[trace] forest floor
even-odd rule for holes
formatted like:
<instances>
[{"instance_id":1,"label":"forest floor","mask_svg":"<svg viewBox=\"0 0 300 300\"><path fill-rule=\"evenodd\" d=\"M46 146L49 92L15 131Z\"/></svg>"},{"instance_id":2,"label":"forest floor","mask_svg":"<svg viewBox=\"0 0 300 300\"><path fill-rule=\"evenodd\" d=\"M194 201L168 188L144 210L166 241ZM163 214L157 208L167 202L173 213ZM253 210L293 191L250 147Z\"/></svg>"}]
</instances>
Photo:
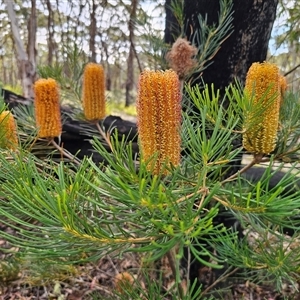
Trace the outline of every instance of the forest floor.
<instances>
[{"instance_id":1,"label":"forest floor","mask_svg":"<svg viewBox=\"0 0 300 300\"><path fill-rule=\"evenodd\" d=\"M140 299L155 300L174 300L175 298L171 296L174 283L171 270L167 263L163 260L151 268L148 265L151 280L146 280L143 272L145 269L141 262L140 255L133 253L126 253L120 258L104 255L98 262L70 266L52 265L46 266L37 261L23 259L20 262L13 257L20 250L13 247L4 239L0 239L0 300L34 300L38 299L43 300L49 299L56 300L94 300L101 299L106 300L120 299L116 286L119 274L130 274L132 281L132 289L137 285L142 286L144 292L139 297L133 298L125 297L121 299L130 300L128 299L136 300ZM210 286L204 287L209 292L200 299L211 296L210 292L214 292L211 299L238 300L278 300L289 299L300 300L300 295L293 286L287 284L283 284L280 292L276 292L274 286L262 284L258 285L250 281L243 281L243 277L238 278L233 275L218 283L218 291L214 290L214 285L218 280L210 282ZM147 297L147 290L149 287L149 283L159 282L160 286L164 296L159 295L157 298ZM205 278L212 278L215 274L209 269L205 267L199 267L198 271L199 275L205 273ZM12 233L11 229L0 223L0 230ZM161 281L159 281L157 268L161 273Z\"/></svg>"},{"instance_id":2,"label":"forest floor","mask_svg":"<svg viewBox=\"0 0 300 300\"><path fill-rule=\"evenodd\" d=\"M129 257L119 260L111 259L105 257L95 264L89 264L76 267L70 274L66 274L57 280L47 280L43 283L40 277L39 282L29 278L20 270L17 278L11 281L2 281L0 284L0 299L3 300L28 300L39 299L43 300L50 299L64 300L105 299L109 300L120 299L119 295L115 293L115 285L116 271L126 270L132 274L134 278L140 280L136 271L139 267L132 268L135 261L134 259L133 263ZM227 292L220 296L213 296L213 299L238 300L244 299L247 300L263 300L300 299L300 295L294 291L292 287L286 285L281 292L275 292L272 286L257 285L248 281L230 285L227 288ZM132 300L144 299L155 300L154 298L149 298L141 295L140 297ZM159 295L156 299L167 300L175 298L164 296L162 299ZM146 287L143 295L147 295ZM131 299L127 297L123 299ZM126 268L130 266L129 270Z\"/></svg>"}]
</instances>

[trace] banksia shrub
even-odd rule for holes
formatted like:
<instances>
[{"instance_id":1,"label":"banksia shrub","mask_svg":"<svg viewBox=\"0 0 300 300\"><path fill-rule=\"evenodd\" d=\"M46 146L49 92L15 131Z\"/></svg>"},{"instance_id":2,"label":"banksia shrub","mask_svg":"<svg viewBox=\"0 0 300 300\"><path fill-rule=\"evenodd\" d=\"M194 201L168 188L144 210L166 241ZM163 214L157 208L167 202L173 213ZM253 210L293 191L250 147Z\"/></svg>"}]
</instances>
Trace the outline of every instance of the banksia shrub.
<instances>
[{"instance_id":1,"label":"banksia shrub","mask_svg":"<svg viewBox=\"0 0 300 300\"><path fill-rule=\"evenodd\" d=\"M274 150L276 144L277 132L279 121L279 110L281 97L280 92L280 78L278 66L267 62L262 63L253 63L249 69L247 74L245 86L245 95L249 101L249 106L245 112L245 117L244 128L245 132L243 136L243 145L246 150L255 154L268 154Z\"/></svg>"},{"instance_id":2,"label":"banksia shrub","mask_svg":"<svg viewBox=\"0 0 300 300\"><path fill-rule=\"evenodd\" d=\"M94 121L102 119L105 117L105 79L104 70L102 66L98 64L94 63L90 63L85 66L83 78L83 82L82 101L84 114L86 119L90 121Z\"/></svg>"},{"instance_id":3,"label":"banksia shrub","mask_svg":"<svg viewBox=\"0 0 300 300\"><path fill-rule=\"evenodd\" d=\"M180 161L180 148L181 140L180 136L181 116L181 101L180 84L178 76L175 71L171 70L163 71L153 71L147 70L140 74L137 102L137 114L138 122L137 122L142 159L148 163L147 168L155 174L160 173L164 165L168 166L172 165L177 166ZM167 173L165 168L162 173ZM156 153L156 159L152 158Z\"/></svg>"},{"instance_id":4,"label":"banksia shrub","mask_svg":"<svg viewBox=\"0 0 300 300\"><path fill-rule=\"evenodd\" d=\"M15 150L16 150L18 143L17 133L15 120L13 116L10 111L3 111L0 115L0 148Z\"/></svg>"},{"instance_id":5,"label":"banksia shrub","mask_svg":"<svg viewBox=\"0 0 300 300\"><path fill-rule=\"evenodd\" d=\"M57 83L54 79L48 78L50 79L40 79L36 81L34 85L35 97L34 106L35 104L35 114L36 122L38 129L38 137L43 138L51 138L60 136L62 131L61 116L59 98L59 88Z\"/></svg>"}]
</instances>

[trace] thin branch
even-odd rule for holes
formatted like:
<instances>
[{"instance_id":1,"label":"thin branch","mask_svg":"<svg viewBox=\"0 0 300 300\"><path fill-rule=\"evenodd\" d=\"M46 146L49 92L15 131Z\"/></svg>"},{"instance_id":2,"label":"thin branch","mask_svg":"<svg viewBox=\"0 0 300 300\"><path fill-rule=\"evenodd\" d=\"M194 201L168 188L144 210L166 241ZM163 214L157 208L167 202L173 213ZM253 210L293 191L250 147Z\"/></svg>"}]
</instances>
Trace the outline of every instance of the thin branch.
<instances>
[{"instance_id":1,"label":"thin branch","mask_svg":"<svg viewBox=\"0 0 300 300\"><path fill-rule=\"evenodd\" d=\"M290 74L300 67L300 64L297 65L290 70L283 75L286 76Z\"/></svg>"},{"instance_id":2,"label":"thin branch","mask_svg":"<svg viewBox=\"0 0 300 300\"><path fill-rule=\"evenodd\" d=\"M132 44L132 48L135 58L136 56L136 59L140 73L141 72L143 71L143 67L142 66L137 52L136 49L134 42L131 40L130 39L131 46Z\"/></svg>"},{"instance_id":3,"label":"thin branch","mask_svg":"<svg viewBox=\"0 0 300 300\"><path fill-rule=\"evenodd\" d=\"M171 269L175 280L176 285L178 289L180 297L180 299L184 299L184 289L182 285L182 283L180 277L178 279L179 274L180 274L177 269L178 269L178 267L176 261L174 250L174 248L170 250L166 253L169 263Z\"/></svg>"},{"instance_id":4,"label":"thin branch","mask_svg":"<svg viewBox=\"0 0 300 300\"><path fill-rule=\"evenodd\" d=\"M187 247L187 286L189 291L190 287L190 279L191 263L191 252L190 247Z\"/></svg>"},{"instance_id":5,"label":"thin branch","mask_svg":"<svg viewBox=\"0 0 300 300\"><path fill-rule=\"evenodd\" d=\"M107 144L110 148L113 153L114 151L114 150L110 140L110 136L109 133L105 133L105 131L103 131L103 130L100 126L98 120L95 124L99 132Z\"/></svg>"},{"instance_id":6,"label":"thin branch","mask_svg":"<svg viewBox=\"0 0 300 300\"><path fill-rule=\"evenodd\" d=\"M66 157L78 165L80 165L81 164L80 160L79 160L73 155L68 152L63 148L58 145L54 140L55 139L51 139L50 141L55 148L61 153L61 155Z\"/></svg>"},{"instance_id":7,"label":"thin branch","mask_svg":"<svg viewBox=\"0 0 300 300\"><path fill-rule=\"evenodd\" d=\"M263 154L255 154L253 160L247 165L231 176L225 179L222 183L223 184L227 182L231 181L237 178L239 174L241 174L245 172L256 164L261 162L263 157Z\"/></svg>"}]
</instances>

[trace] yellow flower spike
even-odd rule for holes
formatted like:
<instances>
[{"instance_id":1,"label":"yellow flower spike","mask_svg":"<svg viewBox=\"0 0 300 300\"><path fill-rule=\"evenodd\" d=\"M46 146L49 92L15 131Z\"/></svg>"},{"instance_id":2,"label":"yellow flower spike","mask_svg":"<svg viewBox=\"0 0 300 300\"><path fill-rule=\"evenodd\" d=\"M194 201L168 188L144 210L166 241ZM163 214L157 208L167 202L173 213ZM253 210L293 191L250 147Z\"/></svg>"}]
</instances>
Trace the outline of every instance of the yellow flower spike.
<instances>
[{"instance_id":1,"label":"yellow flower spike","mask_svg":"<svg viewBox=\"0 0 300 300\"><path fill-rule=\"evenodd\" d=\"M178 76L175 71L171 70L163 71L153 71L147 70L140 74L137 101L137 106L138 130L142 155L143 160L147 162L156 154L157 156L154 160L149 162L147 168L155 174L163 173L167 173L166 169L162 169L164 165L168 166L172 165L177 166L180 162L180 151L181 139L180 135L181 117L181 103L180 82Z\"/></svg>"},{"instance_id":2,"label":"yellow flower spike","mask_svg":"<svg viewBox=\"0 0 300 300\"><path fill-rule=\"evenodd\" d=\"M17 150L16 149L18 145L18 140L17 136L16 123L14 118L11 112L9 111L3 111L0 115L0 148L15 150Z\"/></svg>"},{"instance_id":3,"label":"yellow flower spike","mask_svg":"<svg viewBox=\"0 0 300 300\"><path fill-rule=\"evenodd\" d=\"M85 67L84 71L83 80L82 101L85 118L90 121L94 121L99 120L104 118L106 113L105 108L105 76L103 67L101 65L94 63L88 63Z\"/></svg>"},{"instance_id":4,"label":"yellow flower spike","mask_svg":"<svg viewBox=\"0 0 300 300\"><path fill-rule=\"evenodd\" d=\"M245 95L251 102L251 107L249 111L245 111L245 119L244 128L245 132L243 136L243 145L246 150L255 154L268 154L274 150L276 144L277 132L279 121L279 112L281 95L280 94L280 79L279 70L277 66L271 63L264 62L262 63L253 63L249 69L247 74L245 86ZM257 108L264 108L263 112L258 112Z\"/></svg>"},{"instance_id":5,"label":"yellow flower spike","mask_svg":"<svg viewBox=\"0 0 300 300\"><path fill-rule=\"evenodd\" d=\"M51 138L60 136L62 131L61 117L59 97L59 88L57 83L54 79L48 78L50 79L40 79L35 82L34 86L35 98L34 102L35 108L35 112L36 124L39 130L38 133L38 137L43 138Z\"/></svg>"}]
</instances>

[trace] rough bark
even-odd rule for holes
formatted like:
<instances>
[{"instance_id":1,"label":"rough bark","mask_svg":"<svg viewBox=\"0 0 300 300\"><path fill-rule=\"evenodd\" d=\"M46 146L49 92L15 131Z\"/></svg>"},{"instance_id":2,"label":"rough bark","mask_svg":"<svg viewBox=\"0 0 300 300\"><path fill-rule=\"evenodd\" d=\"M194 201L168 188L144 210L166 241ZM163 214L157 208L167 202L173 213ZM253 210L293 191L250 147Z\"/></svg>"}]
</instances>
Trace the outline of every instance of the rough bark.
<instances>
[{"instance_id":1,"label":"rough bark","mask_svg":"<svg viewBox=\"0 0 300 300\"><path fill-rule=\"evenodd\" d=\"M204 70L202 76L194 79L193 84L198 84L201 88L203 81L208 84L212 84L223 93L226 86L233 82L235 78L239 79L242 84L244 84L247 72L253 62L261 62L265 60L267 55L268 45L275 16L278 0L233 0L233 22L234 30L232 34L224 41L216 55L212 59L213 63ZM195 31L199 29L198 16L199 14L208 19L208 24L212 25L218 23L218 16L220 9L220 0L185 0L184 10L186 35L192 42ZM200 261L194 260L190 267L189 274L192 283L197 278L197 283L201 284L204 289L212 284L225 270L214 270L208 281L201 275L207 267L203 266ZM221 224L238 232L238 236L241 237L243 229L231 214L221 209L214 219L214 225ZM236 160L230 163L230 168L227 169L225 178L236 172L241 168L242 154ZM250 169L249 179L260 179L256 169ZM242 142L238 139L233 142L233 147L239 147ZM203 256L202 259L209 261L210 258ZM278 184L274 177L274 185ZM211 133L207 130L208 135ZM207 248L211 247L207 244Z\"/></svg>"},{"instance_id":2,"label":"rough bark","mask_svg":"<svg viewBox=\"0 0 300 300\"><path fill-rule=\"evenodd\" d=\"M233 21L234 31L226 41L222 44L221 48L213 59L213 64L204 70L202 78L198 80L198 84L203 79L206 84L214 83L215 87L222 90L236 78L237 78L243 83L245 79L247 71L253 62L261 62L266 59L269 41L273 24L275 19L278 0L247 0L243 1L239 0L233 0ZM197 17L200 13L203 17L207 16L209 25L218 22L219 4L219 0L185 0L184 10L186 34L191 41L194 32L199 28Z\"/></svg>"},{"instance_id":3,"label":"rough bark","mask_svg":"<svg viewBox=\"0 0 300 300\"><path fill-rule=\"evenodd\" d=\"M23 91L24 96L27 98L33 98L34 95L32 86L35 79L36 74L35 61L35 45L28 45L30 50L30 58L26 51L20 35L20 29L19 31L18 21L14 9L14 2L11 0L5 0L6 7L11 24L12 33L17 55L18 66L19 72L19 76L21 80ZM31 37L28 42L35 43L36 36L36 25L33 20L30 26L30 30L29 35ZM36 7L33 7L32 12L34 13ZM32 1L34 5L35 6L35 1Z\"/></svg>"}]
</instances>

